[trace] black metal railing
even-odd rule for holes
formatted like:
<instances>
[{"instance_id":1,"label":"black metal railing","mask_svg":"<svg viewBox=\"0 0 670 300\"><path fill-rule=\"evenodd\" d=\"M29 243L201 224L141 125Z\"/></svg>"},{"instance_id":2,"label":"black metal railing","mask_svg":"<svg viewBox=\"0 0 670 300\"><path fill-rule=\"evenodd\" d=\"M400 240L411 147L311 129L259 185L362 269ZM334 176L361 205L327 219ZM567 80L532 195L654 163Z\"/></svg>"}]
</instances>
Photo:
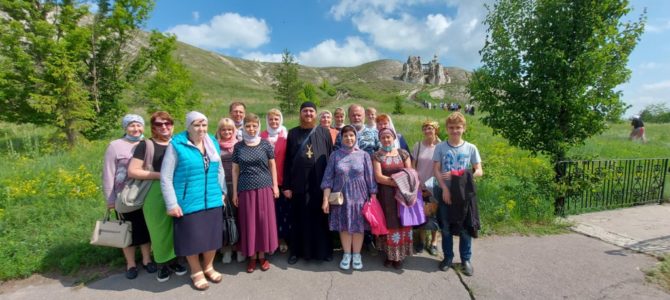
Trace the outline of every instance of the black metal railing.
<instances>
[{"instance_id":1,"label":"black metal railing","mask_svg":"<svg viewBox=\"0 0 670 300\"><path fill-rule=\"evenodd\" d=\"M659 159L602 160L584 161L567 161L559 162L557 166L560 195L556 202L556 213L562 215L571 214L651 203L659 203L663 200L666 176L668 169L669 158Z\"/></svg>"}]
</instances>

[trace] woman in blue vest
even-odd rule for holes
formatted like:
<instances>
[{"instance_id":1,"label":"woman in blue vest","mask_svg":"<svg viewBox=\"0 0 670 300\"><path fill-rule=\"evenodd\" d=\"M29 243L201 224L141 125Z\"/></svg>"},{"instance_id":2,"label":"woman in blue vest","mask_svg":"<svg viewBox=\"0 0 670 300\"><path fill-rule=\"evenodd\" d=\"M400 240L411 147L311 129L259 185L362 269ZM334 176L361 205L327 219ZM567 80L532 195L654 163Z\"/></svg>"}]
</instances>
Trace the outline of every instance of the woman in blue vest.
<instances>
[{"instance_id":1,"label":"woman in blue vest","mask_svg":"<svg viewBox=\"0 0 670 300\"><path fill-rule=\"evenodd\" d=\"M213 269L213 262L216 250L222 248L222 208L226 190L224 169L221 163L219 146L215 138L207 132L208 126L208 119L201 113L193 111L187 114L186 121L187 131L179 133L173 137L166 151L161 169L161 188L164 198L168 215L173 216L174 232L174 246L176 256L186 256L191 272L191 276L195 289L204 290L209 287L208 280L214 283L222 281L222 275Z\"/></svg>"}]
</instances>

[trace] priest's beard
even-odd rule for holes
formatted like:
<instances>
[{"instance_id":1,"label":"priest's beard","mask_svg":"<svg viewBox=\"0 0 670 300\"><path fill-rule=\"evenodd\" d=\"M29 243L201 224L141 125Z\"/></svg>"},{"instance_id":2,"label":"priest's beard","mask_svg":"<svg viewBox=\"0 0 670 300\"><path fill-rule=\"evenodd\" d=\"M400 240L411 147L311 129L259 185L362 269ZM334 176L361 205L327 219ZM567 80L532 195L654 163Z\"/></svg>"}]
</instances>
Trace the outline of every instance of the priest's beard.
<instances>
[{"instance_id":1,"label":"priest's beard","mask_svg":"<svg viewBox=\"0 0 670 300\"><path fill-rule=\"evenodd\" d=\"M308 122L301 118L300 121L300 127L303 128L312 128L316 126L316 118L314 118L312 122Z\"/></svg>"}]
</instances>

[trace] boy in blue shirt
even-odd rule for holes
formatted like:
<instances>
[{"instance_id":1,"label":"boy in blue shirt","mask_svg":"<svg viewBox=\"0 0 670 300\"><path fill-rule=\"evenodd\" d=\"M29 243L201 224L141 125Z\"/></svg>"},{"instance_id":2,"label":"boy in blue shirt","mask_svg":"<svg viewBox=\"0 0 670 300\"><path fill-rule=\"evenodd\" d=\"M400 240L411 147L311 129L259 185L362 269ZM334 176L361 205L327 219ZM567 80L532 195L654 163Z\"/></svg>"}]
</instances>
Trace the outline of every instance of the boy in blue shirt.
<instances>
[{"instance_id":1,"label":"boy in blue shirt","mask_svg":"<svg viewBox=\"0 0 670 300\"><path fill-rule=\"evenodd\" d=\"M454 112L447 117L446 124L448 135L448 139L436 146L433 157L433 173L439 185L435 190L435 196L439 200L439 217L441 218L442 230L442 246L444 253L444 260L439 264L439 268L443 271L447 271L452 265L454 255L452 234L450 232L447 217L447 212L451 204L451 197L449 189L452 173L457 174L461 173L467 170L473 170L473 177L479 177L483 175L480 155L476 146L463 140L462 137L466 129L466 121L464 116L459 112ZM459 250L464 274L470 277L473 273L473 267L471 262L472 248L472 236L464 229L459 233Z\"/></svg>"}]
</instances>

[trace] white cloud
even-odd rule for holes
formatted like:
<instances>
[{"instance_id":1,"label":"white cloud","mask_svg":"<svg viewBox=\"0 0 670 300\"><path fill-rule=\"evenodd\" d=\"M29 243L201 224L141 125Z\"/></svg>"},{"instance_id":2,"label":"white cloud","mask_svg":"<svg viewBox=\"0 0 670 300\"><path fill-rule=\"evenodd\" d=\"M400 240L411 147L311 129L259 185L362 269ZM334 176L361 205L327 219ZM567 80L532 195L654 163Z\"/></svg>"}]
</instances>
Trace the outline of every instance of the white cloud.
<instances>
[{"instance_id":1,"label":"white cloud","mask_svg":"<svg viewBox=\"0 0 670 300\"><path fill-rule=\"evenodd\" d=\"M670 80L663 80L665 81L655 82L657 83L646 84L642 85L642 89L648 91L670 90Z\"/></svg>"},{"instance_id":2,"label":"white cloud","mask_svg":"<svg viewBox=\"0 0 670 300\"><path fill-rule=\"evenodd\" d=\"M200 18L200 15L198 11L193 11L192 13L192 17L195 22L198 22Z\"/></svg>"},{"instance_id":3,"label":"white cloud","mask_svg":"<svg viewBox=\"0 0 670 300\"><path fill-rule=\"evenodd\" d=\"M351 21L358 31L366 35L371 41L374 46L408 55L416 55L424 57L432 57L435 53L443 60L447 59L451 64L467 68L474 68L480 64L479 50L484 46L486 29L482 23L487 12L483 4L492 2L492 0L475 1L465 0L411 0L407 1L393 0L342 0L330 8L330 13L335 19L340 20L346 17L350 17ZM444 10L437 13L434 9L422 15L416 11L421 11L421 5L428 3L444 6Z\"/></svg>"},{"instance_id":4,"label":"white cloud","mask_svg":"<svg viewBox=\"0 0 670 300\"><path fill-rule=\"evenodd\" d=\"M248 60L264 62L281 62L282 60L282 54L280 53L271 53L253 52L249 52L251 53L246 53L241 57Z\"/></svg>"},{"instance_id":5,"label":"white cloud","mask_svg":"<svg viewBox=\"0 0 670 300\"><path fill-rule=\"evenodd\" d=\"M661 33L670 29L670 20L666 20L658 24L654 24L648 23L646 26L646 30L647 32L656 33Z\"/></svg>"},{"instance_id":6,"label":"white cloud","mask_svg":"<svg viewBox=\"0 0 670 300\"><path fill-rule=\"evenodd\" d=\"M358 37L347 37L346 42L342 45L331 39L322 42L307 51L301 52L297 55L297 61L304 65L319 67L332 66L356 66L371 61L379 59L379 54L374 48L370 47L362 40Z\"/></svg>"},{"instance_id":7,"label":"white cloud","mask_svg":"<svg viewBox=\"0 0 670 300\"><path fill-rule=\"evenodd\" d=\"M182 24L169 28L167 32L175 34L180 41L199 47L210 49L247 48L254 49L270 41L270 30L265 21L266 20L242 16L236 13L225 13L213 17L209 22L198 25L190 25Z\"/></svg>"}]
</instances>

